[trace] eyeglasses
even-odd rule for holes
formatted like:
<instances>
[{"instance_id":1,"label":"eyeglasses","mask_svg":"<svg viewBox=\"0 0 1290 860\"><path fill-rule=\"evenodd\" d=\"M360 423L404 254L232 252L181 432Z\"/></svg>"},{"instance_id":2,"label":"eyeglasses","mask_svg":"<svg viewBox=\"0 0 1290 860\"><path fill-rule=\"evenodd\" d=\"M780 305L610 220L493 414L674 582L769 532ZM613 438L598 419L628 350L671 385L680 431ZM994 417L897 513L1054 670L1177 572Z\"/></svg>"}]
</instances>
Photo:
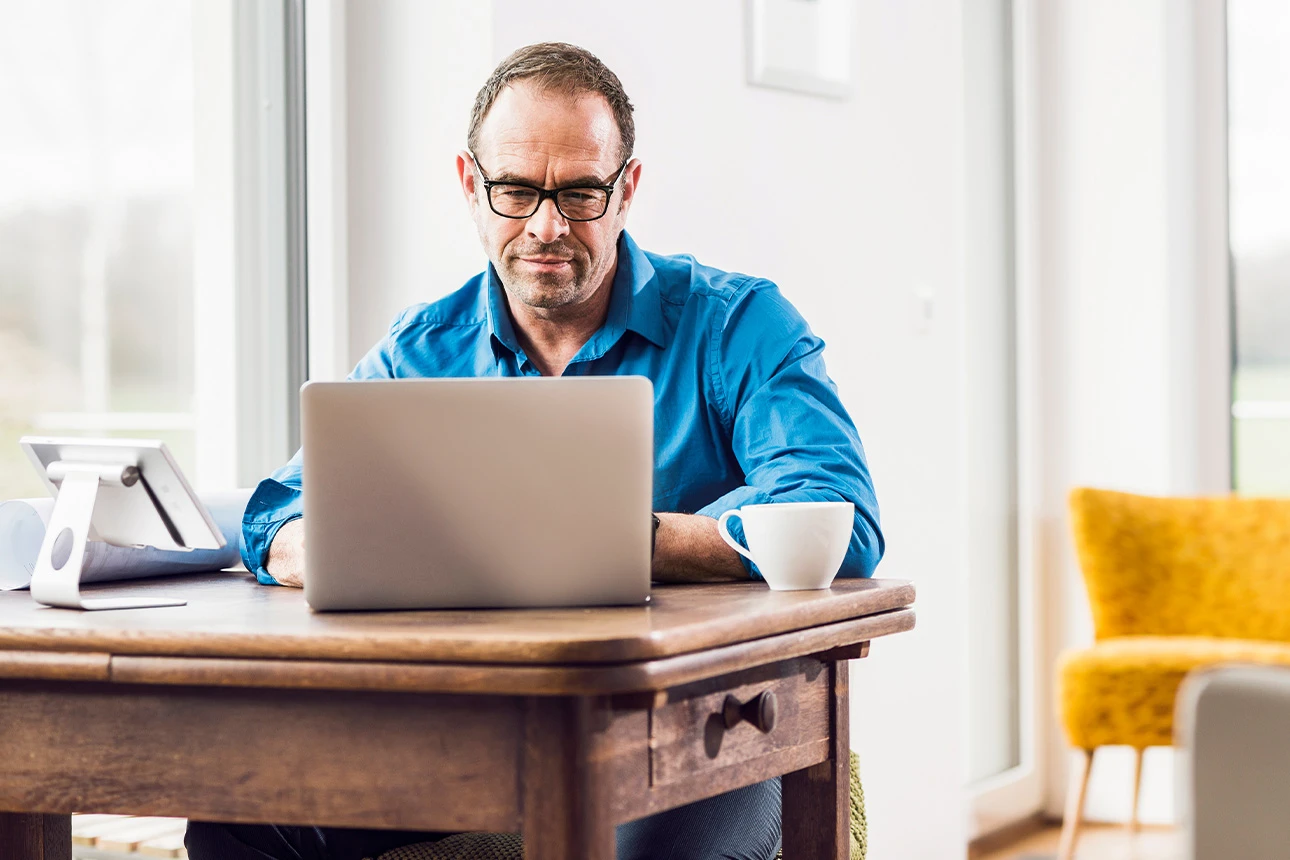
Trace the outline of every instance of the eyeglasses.
<instances>
[{"instance_id":1,"label":"eyeglasses","mask_svg":"<svg viewBox=\"0 0 1290 860\"><path fill-rule=\"evenodd\" d=\"M626 158L607 184L591 186L575 186L547 189L523 183L495 181L487 177L474 154L470 154L482 180L490 207L499 216L512 219L525 219L533 216L546 199L553 199L560 215L568 221L583 222L598 220L605 215L616 185L631 157Z\"/></svg>"}]
</instances>

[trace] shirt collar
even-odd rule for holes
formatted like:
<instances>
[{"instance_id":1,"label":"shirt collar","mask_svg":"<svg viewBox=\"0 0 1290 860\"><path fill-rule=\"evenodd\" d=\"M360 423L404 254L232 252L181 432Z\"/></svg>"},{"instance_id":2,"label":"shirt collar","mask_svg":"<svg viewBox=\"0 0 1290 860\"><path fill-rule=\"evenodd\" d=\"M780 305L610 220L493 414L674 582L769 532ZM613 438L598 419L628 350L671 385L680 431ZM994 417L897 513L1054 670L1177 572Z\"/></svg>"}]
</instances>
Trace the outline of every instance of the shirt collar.
<instances>
[{"instance_id":1,"label":"shirt collar","mask_svg":"<svg viewBox=\"0 0 1290 860\"><path fill-rule=\"evenodd\" d=\"M648 258L627 232L623 231L620 237L618 248L619 261L614 286L618 292L620 283L625 285L621 292L632 296L627 316L626 328L641 335L659 347L666 347L668 338L667 328L662 310L660 289L656 272Z\"/></svg>"},{"instance_id":2,"label":"shirt collar","mask_svg":"<svg viewBox=\"0 0 1290 860\"><path fill-rule=\"evenodd\" d=\"M490 330L494 339L517 356L522 352L516 336L510 316L504 290L494 266L490 263L486 272L485 284L487 315Z\"/></svg>"},{"instance_id":3,"label":"shirt collar","mask_svg":"<svg viewBox=\"0 0 1290 860\"><path fill-rule=\"evenodd\" d=\"M621 337L624 331L633 331L661 348L667 346L667 330L662 312L661 299L656 273L648 258L627 232L623 230L618 241L618 259L606 321L583 346L574 360L592 360L605 354ZM485 279L487 318L492 336L502 345L517 355L522 353L509 312L505 291L496 270L490 262Z\"/></svg>"}]
</instances>

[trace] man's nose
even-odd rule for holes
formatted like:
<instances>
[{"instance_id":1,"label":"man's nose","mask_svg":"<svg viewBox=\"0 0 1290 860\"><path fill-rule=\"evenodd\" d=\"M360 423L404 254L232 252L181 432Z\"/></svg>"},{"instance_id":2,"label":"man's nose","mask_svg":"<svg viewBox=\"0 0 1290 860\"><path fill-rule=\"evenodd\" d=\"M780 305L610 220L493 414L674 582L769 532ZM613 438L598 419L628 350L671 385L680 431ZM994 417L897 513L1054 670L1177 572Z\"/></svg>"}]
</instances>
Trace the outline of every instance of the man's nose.
<instances>
[{"instance_id":1,"label":"man's nose","mask_svg":"<svg viewBox=\"0 0 1290 860\"><path fill-rule=\"evenodd\" d=\"M569 224L556 207L554 199L548 198L541 203L537 211L528 220L528 231L539 241L545 244L553 242L569 233Z\"/></svg>"}]
</instances>

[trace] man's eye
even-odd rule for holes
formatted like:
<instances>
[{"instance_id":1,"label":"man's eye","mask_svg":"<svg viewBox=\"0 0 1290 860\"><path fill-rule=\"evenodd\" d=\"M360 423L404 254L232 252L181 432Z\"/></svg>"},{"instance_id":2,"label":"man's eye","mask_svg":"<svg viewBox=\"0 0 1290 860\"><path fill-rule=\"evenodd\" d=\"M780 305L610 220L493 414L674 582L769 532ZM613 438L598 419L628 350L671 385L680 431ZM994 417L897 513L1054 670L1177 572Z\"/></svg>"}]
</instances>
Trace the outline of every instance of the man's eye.
<instances>
[{"instance_id":1,"label":"man's eye","mask_svg":"<svg viewBox=\"0 0 1290 860\"><path fill-rule=\"evenodd\" d=\"M495 190L495 195L499 195L509 200L528 200L536 196L536 192L531 189L520 187L500 187Z\"/></svg>"}]
</instances>

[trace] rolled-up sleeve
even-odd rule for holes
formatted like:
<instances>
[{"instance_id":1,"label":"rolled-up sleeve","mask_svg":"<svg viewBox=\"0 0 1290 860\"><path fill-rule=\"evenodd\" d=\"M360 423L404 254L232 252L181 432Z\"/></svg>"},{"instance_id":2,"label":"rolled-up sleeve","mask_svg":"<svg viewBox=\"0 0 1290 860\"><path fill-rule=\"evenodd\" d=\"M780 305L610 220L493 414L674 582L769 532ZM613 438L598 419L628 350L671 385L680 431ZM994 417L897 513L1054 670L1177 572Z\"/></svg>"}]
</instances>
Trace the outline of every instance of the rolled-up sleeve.
<instances>
[{"instance_id":1,"label":"rolled-up sleeve","mask_svg":"<svg viewBox=\"0 0 1290 860\"><path fill-rule=\"evenodd\" d=\"M260 482L249 501L242 523L241 555L246 568L253 572L260 583L268 585L278 584L268 572L266 566L269 549L277 533L286 522L303 516L301 452L297 453L287 464L274 472L270 477Z\"/></svg>"},{"instance_id":2,"label":"rolled-up sleeve","mask_svg":"<svg viewBox=\"0 0 1290 860\"><path fill-rule=\"evenodd\" d=\"M261 584L272 585L280 584L268 573L266 566L270 547L279 530L289 521L303 516L302 451L297 451L288 463L260 482L249 501L243 518L240 548L243 562ZM362 358L348 378L353 379L394 378L394 343L407 312L395 319L389 334L378 343Z\"/></svg>"},{"instance_id":3,"label":"rolled-up sleeve","mask_svg":"<svg viewBox=\"0 0 1290 860\"><path fill-rule=\"evenodd\" d=\"M760 280L736 294L719 320L720 330L713 332L712 383L731 430L732 450L745 475L745 485L728 492L698 512L713 517L747 504L819 501L850 501L856 506L853 532L839 576L871 577L885 550L875 493L859 435L826 371L823 356L824 344L773 284ZM731 532L742 541L741 523L731 521ZM744 559L749 572L759 577L756 567Z\"/></svg>"}]
</instances>

